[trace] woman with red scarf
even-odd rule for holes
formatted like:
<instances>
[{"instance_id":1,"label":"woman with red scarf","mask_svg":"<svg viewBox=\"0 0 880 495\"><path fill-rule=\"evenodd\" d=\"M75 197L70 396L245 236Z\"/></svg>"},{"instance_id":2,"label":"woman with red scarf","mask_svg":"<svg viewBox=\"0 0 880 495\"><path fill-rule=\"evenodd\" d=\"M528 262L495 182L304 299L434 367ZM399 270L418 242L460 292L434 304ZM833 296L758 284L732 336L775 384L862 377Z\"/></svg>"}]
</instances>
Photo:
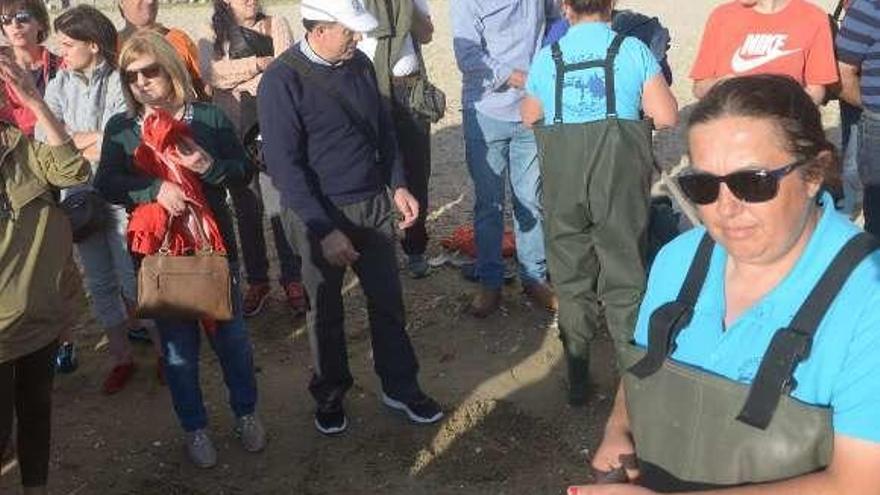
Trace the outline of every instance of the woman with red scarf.
<instances>
[{"instance_id":1,"label":"woman with red scarf","mask_svg":"<svg viewBox=\"0 0 880 495\"><path fill-rule=\"evenodd\" d=\"M165 374L179 421L186 432L186 447L190 458L199 468L216 465L217 454L207 431L207 418L199 382L199 356L200 334L204 331L219 360L229 392L230 405L237 418L236 430L246 451L257 452L265 447L264 429L255 414L257 396L251 343L243 320L232 217L225 202L226 188L247 184L252 176L252 167L229 119L216 106L191 101L192 87L185 68L171 45L155 32L134 34L123 46L119 58L119 68L129 111L112 117L105 128L100 163L95 180L95 187L111 202L126 205L131 212L128 233L129 247L136 257L156 254L168 232L171 253L179 255L191 253L205 244L216 252L225 253L230 261L233 284L234 316L229 321L188 321L157 319L164 355Z\"/></svg>"}]
</instances>

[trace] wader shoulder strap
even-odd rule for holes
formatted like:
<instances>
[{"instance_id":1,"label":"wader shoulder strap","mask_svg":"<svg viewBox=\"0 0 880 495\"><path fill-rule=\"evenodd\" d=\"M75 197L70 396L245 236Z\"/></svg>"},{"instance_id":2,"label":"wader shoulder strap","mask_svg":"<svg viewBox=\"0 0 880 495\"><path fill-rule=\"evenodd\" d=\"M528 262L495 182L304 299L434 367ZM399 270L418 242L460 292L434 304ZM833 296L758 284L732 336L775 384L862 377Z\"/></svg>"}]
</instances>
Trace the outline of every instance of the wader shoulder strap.
<instances>
[{"instance_id":1,"label":"wader shoulder strap","mask_svg":"<svg viewBox=\"0 0 880 495\"><path fill-rule=\"evenodd\" d=\"M770 424L782 395L794 389L796 385L793 375L798 365L809 356L814 336L826 312L855 268L868 256L880 247L880 242L870 234L863 233L854 237L842 248L800 308L788 327L778 330L774 336L764 356L756 376L750 388L748 397L737 419L742 422L763 430Z\"/></svg>"},{"instance_id":2,"label":"wader shoulder strap","mask_svg":"<svg viewBox=\"0 0 880 495\"><path fill-rule=\"evenodd\" d=\"M616 92L615 87L614 64L622 44L626 36L617 33L609 47L604 60L595 60L571 64L565 64L559 42L554 42L551 46L551 54L556 68L554 124L563 124L563 92L565 73L594 68L604 68L606 97L606 118L616 117Z\"/></svg>"},{"instance_id":3,"label":"wader shoulder strap","mask_svg":"<svg viewBox=\"0 0 880 495\"><path fill-rule=\"evenodd\" d=\"M637 377L643 379L656 373L662 366L667 357L675 351L675 341L679 333L690 323L696 303L707 276L713 250L715 243L708 233L705 233L699 245L678 296L676 300L666 303L653 312L649 321L648 347L646 355L628 370Z\"/></svg>"}]
</instances>

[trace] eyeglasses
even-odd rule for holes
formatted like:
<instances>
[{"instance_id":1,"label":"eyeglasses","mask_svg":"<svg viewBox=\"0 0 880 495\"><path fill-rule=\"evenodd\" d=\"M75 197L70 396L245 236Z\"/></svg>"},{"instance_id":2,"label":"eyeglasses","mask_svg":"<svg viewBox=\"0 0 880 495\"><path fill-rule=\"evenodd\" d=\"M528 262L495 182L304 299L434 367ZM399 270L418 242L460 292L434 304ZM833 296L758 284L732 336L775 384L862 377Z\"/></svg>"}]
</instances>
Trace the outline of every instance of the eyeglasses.
<instances>
[{"instance_id":1,"label":"eyeglasses","mask_svg":"<svg viewBox=\"0 0 880 495\"><path fill-rule=\"evenodd\" d=\"M721 183L725 183L733 195L743 201L751 203L765 202L774 198L778 193L780 180L797 168L810 162L811 158L794 162L778 169L770 170L763 169L738 171L724 176L719 176L707 173L699 172L686 173L678 177L678 182L685 195L694 203L698 205L707 205L716 201L719 195Z\"/></svg>"},{"instance_id":2,"label":"eyeglasses","mask_svg":"<svg viewBox=\"0 0 880 495\"><path fill-rule=\"evenodd\" d=\"M14 22L19 25L24 24L30 23L33 19L32 13L23 10L12 14L4 14L0 15L0 23L4 26L9 26Z\"/></svg>"},{"instance_id":3,"label":"eyeglasses","mask_svg":"<svg viewBox=\"0 0 880 495\"><path fill-rule=\"evenodd\" d=\"M153 79L159 77L163 72L162 68L157 64L155 63L142 68L130 70L127 69L123 71L123 79L126 84L134 84L138 79L138 75L142 75L147 79Z\"/></svg>"}]
</instances>

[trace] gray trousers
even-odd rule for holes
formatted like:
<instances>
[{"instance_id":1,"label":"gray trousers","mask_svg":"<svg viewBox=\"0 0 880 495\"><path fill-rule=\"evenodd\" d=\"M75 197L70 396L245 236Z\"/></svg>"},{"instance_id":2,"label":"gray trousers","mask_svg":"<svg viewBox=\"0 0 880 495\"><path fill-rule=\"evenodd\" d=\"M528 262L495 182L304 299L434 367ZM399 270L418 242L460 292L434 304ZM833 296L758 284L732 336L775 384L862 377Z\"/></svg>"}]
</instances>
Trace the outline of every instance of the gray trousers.
<instances>
[{"instance_id":1,"label":"gray trousers","mask_svg":"<svg viewBox=\"0 0 880 495\"><path fill-rule=\"evenodd\" d=\"M384 393L398 400L407 401L420 398L421 392L417 381L418 363L409 338L405 331L405 313L399 276L393 213L388 195L383 192L361 202L335 208L330 214L337 226L350 240L361 257L351 266L358 277L367 302L375 370L381 380ZM295 212L286 208L282 212L285 231L293 236L292 243L300 247L303 282L310 301L307 324L315 366L309 389L318 404L341 400L353 383L349 367L345 337L343 296L341 292L346 269L329 264L323 256L319 238L307 229Z\"/></svg>"}]
</instances>

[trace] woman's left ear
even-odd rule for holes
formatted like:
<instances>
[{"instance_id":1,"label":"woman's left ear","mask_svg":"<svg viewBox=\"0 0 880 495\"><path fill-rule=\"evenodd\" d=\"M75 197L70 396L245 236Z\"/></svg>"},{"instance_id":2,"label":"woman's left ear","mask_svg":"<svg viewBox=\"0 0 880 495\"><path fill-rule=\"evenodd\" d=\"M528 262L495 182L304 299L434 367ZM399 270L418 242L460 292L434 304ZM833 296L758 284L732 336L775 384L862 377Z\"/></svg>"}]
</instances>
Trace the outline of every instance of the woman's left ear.
<instances>
[{"instance_id":1,"label":"woman's left ear","mask_svg":"<svg viewBox=\"0 0 880 495\"><path fill-rule=\"evenodd\" d=\"M97 43L92 42L91 44L90 42L89 48L90 52L94 55L98 55L100 52L100 48Z\"/></svg>"},{"instance_id":2,"label":"woman's left ear","mask_svg":"<svg viewBox=\"0 0 880 495\"><path fill-rule=\"evenodd\" d=\"M825 174L824 172L833 166L834 154L829 150L823 150L817 154L814 160L820 164L822 172L820 176L810 180L807 184L808 186L808 193L811 198L816 198L826 181L824 180Z\"/></svg>"}]
</instances>

